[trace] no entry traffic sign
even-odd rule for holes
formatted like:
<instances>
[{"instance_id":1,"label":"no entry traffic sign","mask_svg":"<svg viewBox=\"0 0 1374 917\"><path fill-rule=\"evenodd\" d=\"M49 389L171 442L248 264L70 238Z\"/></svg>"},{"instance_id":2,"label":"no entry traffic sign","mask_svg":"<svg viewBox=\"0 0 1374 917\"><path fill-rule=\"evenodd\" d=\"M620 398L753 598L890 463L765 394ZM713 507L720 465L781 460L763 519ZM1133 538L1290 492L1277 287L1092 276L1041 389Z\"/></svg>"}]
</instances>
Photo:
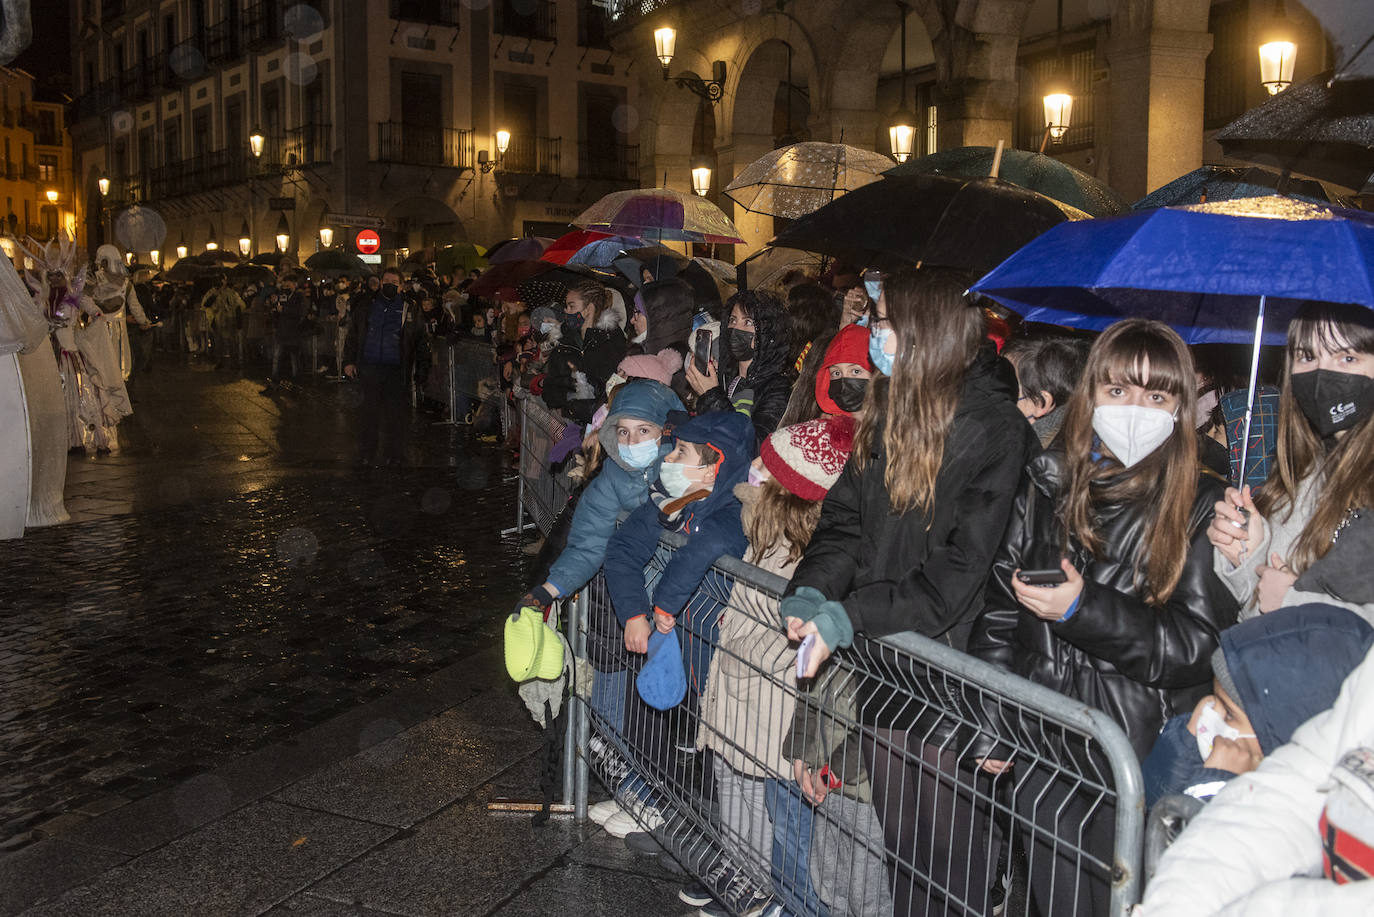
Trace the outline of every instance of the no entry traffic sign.
<instances>
[{"instance_id":1,"label":"no entry traffic sign","mask_svg":"<svg viewBox=\"0 0 1374 917\"><path fill-rule=\"evenodd\" d=\"M369 254L375 253L381 248L381 241L377 232L370 229L366 229L359 232L355 239L356 248L361 252Z\"/></svg>"}]
</instances>

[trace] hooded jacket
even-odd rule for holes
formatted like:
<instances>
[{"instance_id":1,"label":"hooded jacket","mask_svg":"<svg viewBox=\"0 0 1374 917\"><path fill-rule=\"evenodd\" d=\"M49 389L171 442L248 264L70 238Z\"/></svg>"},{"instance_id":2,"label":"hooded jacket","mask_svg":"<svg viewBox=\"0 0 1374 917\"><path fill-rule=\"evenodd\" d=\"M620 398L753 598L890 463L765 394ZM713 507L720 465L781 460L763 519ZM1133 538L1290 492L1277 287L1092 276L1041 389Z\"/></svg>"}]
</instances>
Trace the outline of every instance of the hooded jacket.
<instances>
[{"instance_id":1,"label":"hooded jacket","mask_svg":"<svg viewBox=\"0 0 1374 917\"><path fill-rule=\"evenodd\" d=\"M637 299L642 302L647 324L645 340L639 346L643 354L654 354L673 345L685 345L690 334L695 305L694 293L690 285L679 277L645 283Z\"/></svg>"},{"instance_id":2,"label":"hooded jacket","mask_svg":"<svg viewBox=\"0 0 1374 917\"><path fill-rule=\"evenodd\" d=\"M790 356L790 321L782 305L770 296L759 296L754 301L753 319L756 349L747 377L739 378L738 362L729 350L730 329L723 327L720 348L720 383L697 399L696 410L701 413L734 410L749 417L753 423L755 435L755 449L778 427L786 410L795 376L792 371Z\"/></svg>"},{"instance_id":3,"label":"hooded jacket","mask_svg":"<svg viewBox=\"0 0 1374 917\"><path fill-rule=\"evenodd\" d=\"M661 460L672 448L665 442L660 445L658 459L645 469L632 468L620 457L616 433L616 422L623 417L645 420L661 427L666 426L669 412L685 410L677 397L665 386L651 380L632 380L616 390L613 405L597 436L605 455L601 469L581 493L572 521L566 548L551 567L547 580L558 588L561 597L578 590L590 580L601 566L619 514L635 510L647 501L649 487L657 480Z\"/></svg>"},{"instance_id":4,"label":"hooded jacket","mask_svg":"<svg viewBox=\"0 0 1374 917\"><path fill-rule=\"evenodd\" d=\"M826 347L821 365L815 376L815 399L821 410L827 414L848 414L829 397L830 367L843 363L854 363L872 373L876 370L871 362L868 351L870 333L867 327L851 324L840 329Z\"/></svg>"},{"instance_id":5,"label":"hooded jacket","mask_svg":"<svg viewBox=\"0 0 1374 917\"><path fill-rule=\"evenodd\" d=\"M672 432L678 441L709 445L723 456L710 495L685 507L672 521L666 518L652 499L632 512L609 541L604 566L606 582L616 616L623 627L630 619L651 613L655 607L677 617L713 562L720 556L741 557L748 544L742 529L740 502L733 492L734 485L745 479L754 454L752 428L748 418L734 412L718 412L694 417ZM664 530L677 530L686 536L686 542L673 553L660 578L651 601L646 587L645 572Z\"/></svg>"},{"instance_id":6,"label":"hooded jacket","mask_svg":"<svg viewBox=\"0 0 1374 917\"><path fill-rule=\"evenodd\" d=\"M1141 760L1145 758L1167 719L1190 709L1209 689L1212 656L1222 630L1236 622L1239 604L1212 571L1212 547L1205 533L1225 485L1201 473L1188 522L1189 549L1178 585L1163 606L1148 605L1136 581L1135 564L1144 555L1145 507L1139 503L1097 505L1096 512L1104 551L1097 558L1071 538L1066 554L1085 582L1073 615L1061 622L1046 622L1020 606L1010 584L1015 570L1053 566L1063 537L1055 509L1064 485L1065 457L1059 449L1041 455L1029 465L1016 494L1015 507L987 582L984 607L969 643L969 653L1107 713L1123 728Z\"/></svg>"},{"instance_id":7,"label":"hooded jacket","mask_svg":"<svg viewBox=\"0 0 1374 917\"><path fill-rule=\"evenodd\" d=\"M547 375L542 387L542 397L547 405L584 424L588 423L598 404L604 399L606 383L624 357L628 346L623 329L625 318L624 308L616 298L612 297L592 328L576 329L564 322L559 343L550 353L546 365Z\"/></svg>"}]
</instances>

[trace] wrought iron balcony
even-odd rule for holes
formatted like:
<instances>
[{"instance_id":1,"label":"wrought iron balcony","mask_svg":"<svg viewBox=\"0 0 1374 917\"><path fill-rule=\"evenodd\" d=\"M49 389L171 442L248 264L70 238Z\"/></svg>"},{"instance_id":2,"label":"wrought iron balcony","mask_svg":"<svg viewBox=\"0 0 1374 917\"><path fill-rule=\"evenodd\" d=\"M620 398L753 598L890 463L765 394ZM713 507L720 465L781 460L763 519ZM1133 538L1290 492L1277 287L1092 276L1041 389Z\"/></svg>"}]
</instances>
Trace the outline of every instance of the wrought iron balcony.
<instances>
[{"instance_id":1,"label":"wrought iron balcony","mask_svg":"<svg viewBox=\"0 0 1374 917\"><path fill-rule=\"evenodd\" d=\"M639 182L639 147L635 145L616 145L612 147L594 148L584 144L581 149L581 160L579 164L579 175L585 179L606 180L626 182Z\"/></svg>"},{"instance_id":2,"label":"wrought iron balcony","mask_svg":"<svg viewBox=\"0 0 1374 917\"><path fill-rule=\"evenodd\" d=\"M529 6L529 0L497 0L493 7L493 29L496 34L523 38L552 41L557 39L556 9L553 0L534 0L533 8L526 10Z\"/></svg>"},{"instance_id":3,"label":"wrought iron balcony","mask_svg":"<svg viewBox=\"0 0 1374 917\"><path fill-rule=\"evenodd\" d=\"M473 133L468 130L382 121L378 126L378 162L466 169L473 168Z\"/></svg>"},{"instance_id":4,"label":"wrought iron balcony","mask_svg":"<svg viewBox=\"0 0 1374 917\"><path fill-rule=\"evenodd\" d=\"M513 135L506 152L500 159L499 168L504 171L514 173L558 175L560 172L560 156L561 138L555 138Z\"/></svg>"},{"instance_id":5,"label":"wrought iron balcony","mask_svg":"<svg viewBox=\"0 0 1374 917\"><path fill-rule=\"evenodd\" d=\"M459 27L460 0L390 0L390 18L401 21L414 22L454 28Z\"/></svg>"}]
</instances>

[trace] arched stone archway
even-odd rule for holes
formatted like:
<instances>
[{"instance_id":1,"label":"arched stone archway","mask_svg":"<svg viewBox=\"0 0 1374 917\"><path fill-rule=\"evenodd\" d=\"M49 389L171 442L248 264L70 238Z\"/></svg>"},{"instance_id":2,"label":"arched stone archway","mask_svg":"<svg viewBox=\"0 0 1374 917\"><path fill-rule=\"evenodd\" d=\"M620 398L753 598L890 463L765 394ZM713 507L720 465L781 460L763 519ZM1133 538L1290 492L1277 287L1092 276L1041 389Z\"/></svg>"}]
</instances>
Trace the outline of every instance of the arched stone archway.
<instances>
[{"instance_id":1,"label":"arched stone archway","mask_svg":"<svg viewBox=\"0 0 1374 917\"><path fill-rule=\"evenodd\" d=\"M396 202L387 209L384 216L386 227L391 233L395 247L404 247L416 250L431 245L440 246L462 241L469 241L466 227L453 209L442 201L435 198L423 196L411 196Z\"/></svg>"}]
</instances>

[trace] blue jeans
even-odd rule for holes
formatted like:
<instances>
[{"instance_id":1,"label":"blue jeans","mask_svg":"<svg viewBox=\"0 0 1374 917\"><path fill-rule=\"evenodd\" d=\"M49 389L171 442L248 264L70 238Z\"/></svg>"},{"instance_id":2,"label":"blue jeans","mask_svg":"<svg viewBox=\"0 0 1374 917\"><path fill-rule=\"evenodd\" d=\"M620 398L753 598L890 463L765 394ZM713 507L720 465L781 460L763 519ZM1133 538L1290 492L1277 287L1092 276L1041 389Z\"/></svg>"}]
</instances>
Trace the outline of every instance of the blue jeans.
<instances>
[{"instance_id":1,"label":"blue jeans","mask_svg":"<svg viewBox=\"0 0 1374 917\"><path fill-rule=\"evenodd\" d=\"M598 669L594 675L590 704L592 711L605 725L607 732L623 740L626 728L626 697L630 684L628 671L604 672ZM633 770L618 786L610 788L617 797L623 798L628 794L633 794L646 801L652 801L652 795L642 776Z\"/></svg>"},{"instance_id":2,"label":"blue jeans","mask_svg":"<svg viewBox=\"0 0 1374 917\"><path fill-rule=\"evenodd\" d=\"M765 783L765 802L773 826L772 875L776 899L782 904L784 913L793 917L830 917L812 884L809 863L814 813L811 804L801 796L799 787L794 781L766 778Z\"/></svg>"}]
</instances>

